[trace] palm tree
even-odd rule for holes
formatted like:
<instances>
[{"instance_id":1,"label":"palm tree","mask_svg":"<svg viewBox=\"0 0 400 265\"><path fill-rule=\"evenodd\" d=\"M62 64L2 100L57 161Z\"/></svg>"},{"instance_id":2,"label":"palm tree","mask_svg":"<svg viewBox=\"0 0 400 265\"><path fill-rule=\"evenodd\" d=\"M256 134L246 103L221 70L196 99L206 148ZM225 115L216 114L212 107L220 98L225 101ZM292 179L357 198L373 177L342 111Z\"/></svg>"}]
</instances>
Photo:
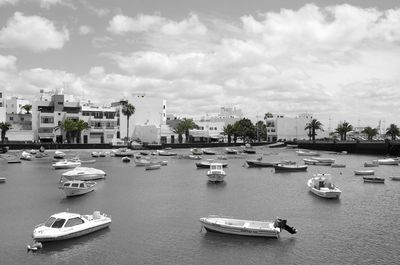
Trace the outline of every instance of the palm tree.
<instances>
[{"instance_id":1,"label":"palm tree","mask_svg":"<svg viewBox=\"0 0 400 265\"><path fill-rule=\"evenodd\" d=\"M76 126L75 125L75 121L71 119L67 119L60 123L60 125L55 127L53 131L57 131L59 129L66 133L66 138L68 143L70 143L75 137Z\"/></svg>"},{"instance_id":2,"label":"palm tree","mask_svg":"<svg viewBox=\"0 0 400 265\"><path fill-rule=\"evenodd\" d=\"M31 104L27 104L21 107L21 108L25 110L26 112L26 114L30 114L31 108L32 110L32 105Z\"/></svg>"},{"instance_id":3,"label":"palm tree","mask_svg":"<svg viewBox=\"0 0 400 265\"><path fill-rule=\"evenodd\" d=\"M316 131L318 130L325 131L322 128L323 126L321 122L316 119L312 119L310 123L306 124L305 130L309 130L309 135L312 140L315 141Z\"/></svg>"},{"instance_id":4,"label":"palm tree","mask_svg":"<svg viewBox=\"0 0 400 265\"><path fill-rule=\"evenodd\" d=\"M185 134L185 129L180 122L176 127L172 129L173 132L177 134L178 134L178 142L181 144L183 141L183 136L181 135Z\"/></svg>"},{"instance_id":5,"label":"palm tree","mask_svg":"<svg viewBox=\"0 0 400 265\"><path fill-rule=\"evenodd\" d=\"M223 131L223 135L227 135L228 141L228 143L231 143L232 138L231 138L234 133L234 129L233 125L229 124L226 126L224 126Z\"/></svg>"},{"instance_id":6,"label":"palm tree","mask_svg":"<svg viewBox=\"0 0 400 265\"><path fill-rule=\"evenodd\" d=\"M3 144L4 142L6 137L4 136L6 136L6 132L10 129L12 125L10 123L6 122L0 122L1 136L1 140Z\"/></svg>"},{"instance_id":7,"label":"palm tree","mask_svg":"<svg viewBox=\"0 0 400 265\"><path fill-rule=\"evenodd\" d=\"M189 141L189 130L194 129L198 129L199 127L200 126L196 125L192 119L187 119L185 118L178 124L184 128L185 135L186 139L186 143L190 142Z\"/></svg>"},{"instance_id":8,"label":"palm tree","mask_svg":"<svg viewBox=\"0 0 400 265\"><path fill-rule=\"evenodd\" d=\"M373 138L374 137L378 134L378 130L376 128L372 128L369 126L367 127L365 127L361 132L361 133L365 133L366 134L369 141L371 141Z\"/></svg>"},{"instance_id":9,"label":"palm tree","mask_svg":"<svg viewBox=\"0 0 400 265\"><path fill-rule=\"evenodd\" d=\"M257 140L259 143L262 139L266 139L267 137L267 129L266 124L262 121L258 121L255 126L256 128L256 134Z\"/></svg>"},{"instance_id":10,"label":"palm tree","mask_svg":"<svg viewBox=\"0 0 400 265\"><path fill-rule=\"evenodd\" d=\"M338 124L338 127L334 130L340 135L341 139L342 140L346 140L347 136L347 133L353 130L352 124L351 126L348 122L344 122L340 124Z\"/></svg>"},{"instance_id":11,"label":"palm tree","mask_svg":"<svg viewBox=\"0 0 400 265\"><path fill-rule=\"evenodd\" d=\"M396 124L390 124L390 127L387 129L386 134L387 136L391 136L391 139L394 140L395 140L397 136L400 136L400 131Z\"/></svg>"},{"instance_id":12,"label":"palm tree","mask_svg":"<svg viewBox=\"0 0 400 265\"><path fill-rule=\"evenodd\" d=\"M129 122L130 116L132 116L133 115L135 111L135 107L126 101L121 101L122 107L122 112L127 118L127 134L126 139L129 140Z\"/></svg>"},{"instance_id":13,"label":"palm tree","mask_svg":"<svg viewBox=\"0 0 400 265\"><path fill-rule=\"evenodd\" d=\"M80 144L81 132L90 128L89 124L86 122L82 120L77 120L79 121L75 121L75 130L76 142Z\"/></svg>"}]
</instances>

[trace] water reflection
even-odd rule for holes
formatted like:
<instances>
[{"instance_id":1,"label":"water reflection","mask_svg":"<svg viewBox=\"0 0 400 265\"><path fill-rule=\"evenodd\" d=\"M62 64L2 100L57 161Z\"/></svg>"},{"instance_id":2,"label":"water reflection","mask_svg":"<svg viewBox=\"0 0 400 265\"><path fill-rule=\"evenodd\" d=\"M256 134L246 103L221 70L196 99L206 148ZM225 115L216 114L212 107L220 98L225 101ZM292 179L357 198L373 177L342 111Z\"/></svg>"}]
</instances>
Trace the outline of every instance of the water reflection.
<instances>
[{"instance_id":1,"label":"water reflection","mask_svg":"<svg viewBox=\"0 0 400 265\"><path fill-rule=\"evenodd\" d=\"M207 183L206 184L208 188L215 188L213 189L223 188L227 186L227 182L226 181L220 182L213 182L207 181Z\"/></svg>"}]
</instances>

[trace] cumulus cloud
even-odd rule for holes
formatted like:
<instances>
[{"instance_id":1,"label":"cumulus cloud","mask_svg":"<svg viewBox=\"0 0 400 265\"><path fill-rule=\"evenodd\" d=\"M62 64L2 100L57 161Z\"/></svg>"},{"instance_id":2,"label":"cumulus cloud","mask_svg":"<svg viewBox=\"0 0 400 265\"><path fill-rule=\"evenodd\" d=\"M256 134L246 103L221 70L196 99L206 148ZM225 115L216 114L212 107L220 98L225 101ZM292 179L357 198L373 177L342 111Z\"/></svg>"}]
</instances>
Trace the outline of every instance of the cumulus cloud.
<instances>
[{"instance_id":1,"label":"cumulus cloud","mask_svg":"<svg viewBox=\"0 0 400 265\"><path fill-rule=\"evenodd\" d=\"M7 55L9 56L4 56L0 54L0 70L7 71L14 71L16 68L16 62L17 60L15 56Z\"/></svg>"},{"instance_id":2,"label":"cumulus cloud","mask_svg":"<svg viewBox=\"0 0 400 265\"><path fill-rule=\"evenodd\" d=\"M93 28L87 25L83 25L79 27L79 33L82 35L88 35L94 32Z\"/></svg>"},{"instance_id":3,"label":"cumulus cloud","mask_svg":"<svg viewBox=\"0 0 400 265\"><path fill-rule=\"evenodd\" d=\"M53 22L45 18L38 16L24 16L21 12L16 12L12 18L7 21L7 25L0 30L0 47L9 48L19 48L28 50L34 52L40 52L52 49L60 49L64 47L65 42L69 40L69 31L64 27L59 30L56 27Z\"/></svg>"},{"instance_id":4,"label":"cumulus cloud","mask_svg":"<svg viewBox=\"0 0 400 265\"><path fill-rule=\"evenodd\" d=\"M0 0L0 6L3 5L12 4L10 5L15 5L20 1L18 0Z\"/></svg>"}]
</instances>

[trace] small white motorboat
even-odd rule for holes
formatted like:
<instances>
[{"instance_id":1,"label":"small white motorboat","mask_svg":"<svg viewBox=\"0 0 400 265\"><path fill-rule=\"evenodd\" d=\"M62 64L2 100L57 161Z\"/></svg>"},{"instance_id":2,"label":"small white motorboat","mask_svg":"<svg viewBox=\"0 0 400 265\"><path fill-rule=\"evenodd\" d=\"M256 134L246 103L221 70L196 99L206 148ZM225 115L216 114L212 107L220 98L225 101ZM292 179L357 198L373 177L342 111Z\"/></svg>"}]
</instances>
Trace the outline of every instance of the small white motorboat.
<instances>
[{"instance_id":1,"label":"small white motorboat","mask_svg":"<svg viewBox=\"0 0 400 265\"><path fill-rule=\"evenodd\" d=\"M390 176L390 180L391 179L394 181L400 181L400 176Z\"/></svg>"},{"instance_id":2,"label":"small white motorboat","mask_svg":"<svg viewBox=\"0 0 400 265\"><path fill-rule=\"evenodd\" d=\"M335 163L335 159L331 158L321 157L311 157L311 159L315 160L321 163L325 163L329 164L327 163L331 164Z\"/></svg>"},{"instance_id":3,"label":"small white motorboat","mask_svg":"<svg viewBox=\"0 0 400 265\"><path fill-rule=\"evenodd\" d=\"M375 171L373 170L355 170L354 173L356 175L374 175L375 173Z\"/></svg>"},{"instance_id":4,"label":"small white motorboat","mask_svg":"<svg viewBox=\"0 0 400 265\"><path fill-rule=\"evenodd\" d=\"M208 180L211 182L223 182L226 175L225 171L223 169L223 164L221 163L210 163L210 168L207 173Z\"/></svg>"},{"instance_id":5,"label":"small white motorboat","mask_svg":"<svg viewBox=\"0 0 400 265\"><path fill-rule=\"evenodd\" d=\"M79 167L81 164L81 162L80 161L62 160L63 161L59 161L53 164L52 165L54 169L66 169Z\"/></svg>"},{"instance_id":6,"label":"small white motorboat","mask_svg":"<svg viewBox=\"0 0 400 265\"><path fill-rule=\"evenodd\" d=\"M333 162L327 161L319 161L314 159L310 159L304 158L303 160L306 165L315 165L326 166L330 166L334 163Z\"/></svg>"},{"instance_id":7,"label":"small white motorboat","mask_svg":"<svg viewBox=\"0 0 400 265\"><path fill-rule=\"evenodd\" d=\"M178 153L168 151L160 150L158 150L157 153L159 156L176 156L177 154Z\"/></svg>"},{"instance_id":8,"label":"small white motorboat","mask_svg":"<svg viewBox=\"0 0 400 265\"><path fill-rule=\"evenodd\" d=\"M385 159L378 159L377 161L379 165L399 165L399 160L391 158L387 158Z\"/></svg>"},{"instance_id":9,"label":"small white motorboat","mask_svg":"<svg viewBox=\"0 0 400 265\"><path fill-rule=\"evenodd\" d=\"M281 231L283 229L287 230L290 234L294 234L298 231L296 229L287 225L285 220L277 218L274 222L268 221L263 221L245 220L214 216L211 216L200 218L200 222L205 229L210 232L216 232L228 234L247 236L265 237L269 237L278 238Z\"/></svg>"},{"instance_id":10,"label":"small white motorboat","mask_svg":"<svg viewBox=\"0 0 400 265\"><path fill-rule=\"evenodd\" d=\"M43 242L63 240L77 237L85 235L107 227L112 223L111 217L110 217L105 214L101 214L99 211L95 211L92 215L82 215L75 213L63 212L52 215L46 222L41 224L37 225L33 231L33 240L39 242Z\"/></svg>"},{"instance_id":11,"label":"small white motorboat","mask_svg":"<svg viewBox=\"0 0 400 265\"><path fill-rule=\"evenodd\" d=\"M106 173L102 170L94 168L86 167L77 167L74 169L66 172L62 174L62 176L70 180L82 180L86 181L89 180L104 179L106 175Z\"/></svg>"},{"instance_id":12,"label":"small white motorboat","mask_svg":"<svg viewBox=\"0 0 400 265\"><path fill-rule=\"evenodd\" d=\"M95 187L97 183L92 181L72 180L67 180L69 181L62 182L60 186L59 185L59 189L63 190L67 197L77 196L81 195L94 191Z\"/></svg>"},{"instance_id":13,"label":"small white motorboat","mask_svg":"<svg viewBox=\"0 0 400 265\"><path fill-rule=\"evenodd\" d=\"M22 160L26 160L29 161L33 159L33 155L28 152L24 151L21 153L21 155L20 159Z\"/></svg>"},{"instance_id":14,"label":"small white motorboat","mask_svg":"<svg viewBox=\"0 0 400 265\"><path fill-rule=\"evenodd\" d=\"M63 159L66 155L64 152L56 150L53 157L57 159Z\"/></svg>"},{"instance_id":15,"label":"small white motorboat","mask_svg":"<svg viewBox=\"0 0 400 265\"><path fill-rule=\"evenodd\" d=\"M208 155L216 155L217 153L216 151L208 148L203 148L202 150L203 154Z\"/></svg>"},{"instance_id":16,"label":"small white motorboat","mask_svg":"<svg viewBox=\"0 0 400 265\"><path fill-rule=\"evenodd\" d=\"M329 199L335 198L339 198L341 194L341 190L339 189L333 184L332 183L330 179L330 174L314 174L312 178L307 181L307 185L312 193L318 196L325 198L331 198Z\"/></svg>"},{"instance_id":17,"label":"small white motorboat","mask_svg":"<svg viewBox=\"0 0 400 265\"><path fill-rule=\"evenodd\" d=\"M298 150L297 149L296 154L299 156L319 156L320 154L318 152L314 151Z\"/></svg>"}]
</instances>

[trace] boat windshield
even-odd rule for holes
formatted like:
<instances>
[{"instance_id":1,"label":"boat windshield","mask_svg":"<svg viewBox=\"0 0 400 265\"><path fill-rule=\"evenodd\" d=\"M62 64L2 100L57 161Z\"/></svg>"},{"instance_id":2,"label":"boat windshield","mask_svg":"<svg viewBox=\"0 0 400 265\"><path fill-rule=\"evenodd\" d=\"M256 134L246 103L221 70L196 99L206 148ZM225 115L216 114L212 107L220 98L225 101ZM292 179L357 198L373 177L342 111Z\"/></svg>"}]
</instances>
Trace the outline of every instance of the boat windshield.
<instances>
[{"instance_id":1,"label":"boat windshield","mask_svg":"<svg viewBox=\"0 0 400 265\"><path fill-rule=\"evenodd\" d=\"M45 225L47 227L51 227L51 226L56 219L57 218L51 217L45 222L44 226Z\"/></svg>"},{"instance_id":2,"label":"boat windshield","mask_svg":"<svg viewBox=\"0 0 400 265\"><path fill-rule=\"evenodd\" d=\"M56 219L56 220L51 227L54 228L60 228L64 225L65 221L65 219L64 219L58 218L60 219Z\"/></svg>"}]
</instances>

